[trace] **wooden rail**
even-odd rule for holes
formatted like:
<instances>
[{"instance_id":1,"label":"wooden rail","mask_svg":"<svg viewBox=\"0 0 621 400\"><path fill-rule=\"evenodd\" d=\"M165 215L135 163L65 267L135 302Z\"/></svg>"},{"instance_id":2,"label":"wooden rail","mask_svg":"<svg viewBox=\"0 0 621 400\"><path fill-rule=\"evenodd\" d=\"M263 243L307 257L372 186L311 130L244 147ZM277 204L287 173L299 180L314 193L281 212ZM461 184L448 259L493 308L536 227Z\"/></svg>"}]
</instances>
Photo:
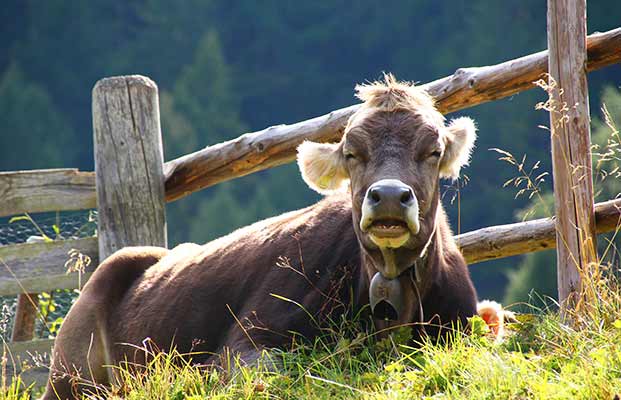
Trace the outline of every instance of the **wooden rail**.
<instances>
[{"instance_id":1,"label":"wooden rail","mask_svg":"<svg viewBox=\"0 0 621 400\"><path fill-rule=\"evenodd\" d=\"M297 146L304 140L329 142L340 140L344 125L351 114L356 111L359 105L353 105L316 118L290 125L273 126L258 132L248 133L230 141L214 145L165 163L166 189L166 200L171 201L181 198L193 192L215 184L289 162L294 159ZM547 72L548 51L537 53L492 66L458 69L453 75L422 85L435 98L440 111L447 113L505 97L534 87L533 82L539 79ZM592 71L621 61L621 27L607 32L590 35L587 42L588 56L587 70Z\"/></svg>"},{"instance_id":2,"label":"wooden rail","mask_svg":"<svg viewBox=\"0 0 621 400\"><path fill-rule=\"evenodd\" d=\"M555 248L556 242L555 218L544 218L529 221L483 228L456 236L455 238L464 256L469 264ZM617 199L595 204L596 233L604 233L616 230L621 226L621 199Z\"/></svg>"},{"instance_id":3,"label":"wooden rail","mask_svg":"<svg viewBox=\"0 0 621 400\"><path fill-rule=\"evenodd\" d=\"M61 211L89 209L96 207L95 183L95 176L93 172L82 172L75 169L51 169L47 170L36 170L13 172L0 172L0 217L30 212Z\"/></svg>"},{"instance_id":4,"label":"wooden rail","mask_svg":"<svg viewBox=\"0 0 621 400\"><path fill-rule=\"evenodd\" d=\"M79 287L79 278L77 273L68 273L65 265L70 258L68 254L70 250L76 249L91 259L90 265L84 272L82 284L98 264L99 260L98 253L98 244L96 236L91 238L65 240L37 243L26 243L7 246L0 246L0 297L22 293L29 293L48 292L55 289L74 289Z\"/></svg>"}]
</instances>

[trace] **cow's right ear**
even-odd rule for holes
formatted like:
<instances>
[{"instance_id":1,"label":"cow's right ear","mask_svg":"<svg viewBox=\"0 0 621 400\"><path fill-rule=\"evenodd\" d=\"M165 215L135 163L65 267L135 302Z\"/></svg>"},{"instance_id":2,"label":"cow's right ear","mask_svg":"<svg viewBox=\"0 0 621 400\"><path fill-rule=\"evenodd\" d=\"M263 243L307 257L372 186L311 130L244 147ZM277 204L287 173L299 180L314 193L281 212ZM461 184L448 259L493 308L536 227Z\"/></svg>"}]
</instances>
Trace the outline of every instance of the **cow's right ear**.
<instances>
[{"instance_id":1,"label":"cow's right ear","mask_svg":"<svg viewBox=\"0 0 621 400\"><path fill-rule=\"evenodd\" d=\"M297 149L297 160L303 178L310 188L322 194L329 194L345 190L346 189L349 178L345 165L345 161L341 151L340 143L333 143L333 144L304 141Z\"/></svg>"}]
</instances>

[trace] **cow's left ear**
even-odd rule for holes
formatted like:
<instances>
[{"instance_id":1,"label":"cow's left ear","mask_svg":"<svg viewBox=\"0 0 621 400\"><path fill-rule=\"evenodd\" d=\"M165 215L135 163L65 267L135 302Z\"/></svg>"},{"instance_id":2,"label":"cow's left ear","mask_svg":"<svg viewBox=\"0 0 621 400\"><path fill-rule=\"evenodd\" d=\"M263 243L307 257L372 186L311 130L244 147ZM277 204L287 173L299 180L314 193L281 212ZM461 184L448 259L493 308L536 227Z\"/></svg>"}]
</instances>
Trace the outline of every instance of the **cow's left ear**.
<instances>
[{"instance_id":1,"label":"cow's left ear","mask_svg":"<svg viewBox=\"0 0 621 400\"><path fill-rule=\"evenodd\" d=\"M297 160L303 178L310 188L322 194L330 194L346 189L349 178L348 174L345 168L345 162L340 143L328 144L305 141L297 148Z\"/></svg>"},{"instance_id":2,"label":"cow's left ear","mask_svg":"<svg viewBox=\"0 0 621 400\"><path fill-rule=\"evenodd\" d=\"M446 128L445 141L446 146L440 166L440 176L443 178L458 179L461 167L469 164L470 155L472 151L476 137L476 129L474 121L470 118L466 117L461 117L451 121Z\"/></svg>"}]
</instances>

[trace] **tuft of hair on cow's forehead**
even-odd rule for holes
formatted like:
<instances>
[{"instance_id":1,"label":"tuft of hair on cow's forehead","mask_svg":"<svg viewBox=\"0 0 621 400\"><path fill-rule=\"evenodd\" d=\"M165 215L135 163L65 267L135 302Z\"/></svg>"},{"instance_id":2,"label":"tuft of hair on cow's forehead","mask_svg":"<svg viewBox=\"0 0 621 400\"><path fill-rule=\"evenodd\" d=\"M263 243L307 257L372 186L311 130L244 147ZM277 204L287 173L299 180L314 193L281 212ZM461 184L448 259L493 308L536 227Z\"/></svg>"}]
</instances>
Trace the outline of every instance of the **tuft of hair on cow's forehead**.
<instances>
[{"instance_id":1,"label":"tuft of hair on cow's forehead","mask_svg":"<svg viewBox=\"0 0 621 400\"><path fill-rule=\"evenodd\" d=\"M440 125L444 124L444 116L436 109L434 99L422 88L410 82L403 81L399 81L391 74L384 74L383 80L364 84L360 84L356 86L356 97L363 101L362 105L350 118L346 127L346 131L355 125L359 125L362 121L366 119L376 112L391 112L406 111L421 116L424 121L431 124L436 124Z\"/></svg>"}]
</instances>

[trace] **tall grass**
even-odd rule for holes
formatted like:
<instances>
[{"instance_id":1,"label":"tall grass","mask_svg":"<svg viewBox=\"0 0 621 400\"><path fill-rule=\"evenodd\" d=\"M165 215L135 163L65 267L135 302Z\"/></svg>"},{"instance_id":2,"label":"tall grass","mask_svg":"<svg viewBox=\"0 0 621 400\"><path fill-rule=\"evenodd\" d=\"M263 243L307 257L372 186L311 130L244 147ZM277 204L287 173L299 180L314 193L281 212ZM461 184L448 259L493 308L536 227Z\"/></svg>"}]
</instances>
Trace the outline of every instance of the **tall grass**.
<instances>
[{"instance_id":1,"label":"tall grass","mask_svg":"<svg viewBox=\"0 0 621 400\"><path fill-rule=\"evenodd\" d=\"M518 317L519 322L511 324L508 336L501 343L491 338L484 322L477 317L472 319L470 333L456 332L448 342L439 344L427 342L416 348L409 346L407 329L398 330L388 338L380 340L372 333L360 329L355 321L342 321L330 331L310 342L300 342L289 352L274 350L265 353L261 362L253 366L247 366L233 355L229 355L223 367L209 368L195 365L176 352L154 353L145 368L116 367L120 382L109 388L102 388L96 393L97 398L155 399L385 399L612 399L621 392L621 303L618 290L620 282L611 280L599 289L607 302L601 304L601 319L594 318L578 329L563 323L557 313L525 314ZM24 387L17 383L9 386L5 383L0 394L0 399L27 399L29 391L19 392Z\"/></svg>"}]
</instances>

